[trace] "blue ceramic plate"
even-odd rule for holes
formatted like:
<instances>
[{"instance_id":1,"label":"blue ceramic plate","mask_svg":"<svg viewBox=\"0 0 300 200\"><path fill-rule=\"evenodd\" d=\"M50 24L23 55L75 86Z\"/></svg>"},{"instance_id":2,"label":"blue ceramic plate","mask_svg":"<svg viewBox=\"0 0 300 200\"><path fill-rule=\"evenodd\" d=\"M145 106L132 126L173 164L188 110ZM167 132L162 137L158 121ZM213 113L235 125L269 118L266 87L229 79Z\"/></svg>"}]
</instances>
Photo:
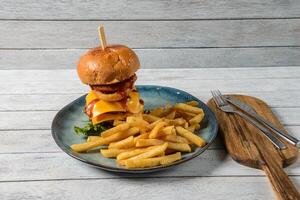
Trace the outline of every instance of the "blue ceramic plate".
<instances>
[{"instance_id":1,"label":"blue ceramic plate","mask_svg":"<svg viewBox=\"0 0 300 200\"><path fill-rule=\"evenodd\" d=\"M53 121L52 126L52 134L55 141L60 148L69 155L81 161L91 165L108 171L132 173L142 173L158 171L164 169L166 169L187 161L199 155L206 150L208 146L212 143L216 136L218 127L216 119L212 111L201 101L195 97L183 91L168 87L145 85L136 87L145 103L145 109L151 109L158 106L165 106L167 103L172 104L194 100L199 102L200 107L205 111L205 118L203 122L204 123L201 129L197 134L204 138L207 143L207 145L202 148L193 149L194 152L183 154L182 159L169 165L149 168L135 169L126 169L116 164L115 159L104 158L98 151L86 153L75 153L70 147L72 144L85 142L85 138L75 134L73 129L74 125L82 126L88 120L87 116L82 112L85 104L85 96L87 95L82 96L66 106L58 112Z\"/></svg>"}]
</instances>

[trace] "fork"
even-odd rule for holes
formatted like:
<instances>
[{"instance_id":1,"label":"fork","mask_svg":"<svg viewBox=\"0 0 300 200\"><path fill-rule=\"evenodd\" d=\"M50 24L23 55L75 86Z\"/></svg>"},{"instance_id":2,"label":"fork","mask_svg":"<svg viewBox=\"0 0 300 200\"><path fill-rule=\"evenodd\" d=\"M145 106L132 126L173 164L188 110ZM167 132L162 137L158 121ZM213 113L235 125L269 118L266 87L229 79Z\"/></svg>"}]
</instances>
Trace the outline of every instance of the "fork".
<instances>
[{"instance_id":1,"label":"fork","mask_svg":"<svg viewBox=\"0 0 300 200\"><path fill-rule=\"evenodd\" d=\"M216 91L211 91L213 98L214 101L219 109L223 111L223 112L236 114L238 115L256 127L272 142L276 148L281 149L286 149L286 145L283 143L278 139L267 129L251 118L245 114L237 110L233 107L223 98L221 92L218 90L214 90Z\"/></svg>"}]
</instances>

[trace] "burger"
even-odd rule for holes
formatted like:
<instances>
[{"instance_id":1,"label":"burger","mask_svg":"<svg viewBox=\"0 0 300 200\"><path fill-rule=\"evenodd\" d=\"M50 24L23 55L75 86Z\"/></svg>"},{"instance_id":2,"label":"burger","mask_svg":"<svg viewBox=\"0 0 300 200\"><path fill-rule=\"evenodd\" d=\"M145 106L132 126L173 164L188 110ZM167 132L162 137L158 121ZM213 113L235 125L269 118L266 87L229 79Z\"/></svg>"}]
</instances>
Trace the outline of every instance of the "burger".
<instances>
[{"instance_id":1,"label":"burger","mask_svg":"<svg viewBox=\"0 0 300 200\"><path fill-rule=\"evenodd\" d=\"M140 98L139 93L135 87L134 84L137 79L136 72L140 67L140 63L138 58L134 51L128 47L123 45L110 45L105 48L97 47L90 50L80 58L77 68L78 75L82 83L89 85L90 90L86 97L85 108L84 110L94 126L95 125L105 122L111 122L114 120L123 120L129 115L139 114L143 112L143 102Z\"/></svg>"}]
</instances>

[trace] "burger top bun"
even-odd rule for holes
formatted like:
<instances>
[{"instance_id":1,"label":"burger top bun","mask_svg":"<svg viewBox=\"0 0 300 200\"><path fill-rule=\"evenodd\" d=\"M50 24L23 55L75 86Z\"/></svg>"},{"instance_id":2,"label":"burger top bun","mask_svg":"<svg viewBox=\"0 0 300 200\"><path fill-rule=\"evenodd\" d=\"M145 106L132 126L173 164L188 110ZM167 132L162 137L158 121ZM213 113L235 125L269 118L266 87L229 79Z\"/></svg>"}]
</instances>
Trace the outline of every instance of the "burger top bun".
<instances>
[{"instance_id":1,"label":"burger top bun","mask_svg":"<svg viewBox=\"0 0 300 200\"><path fill-rule=\"evenodd\" d=\"M138 58L134 51L126 46L122 45L109 45L104 50L100 47L97 47L90 50L80 58L77 68L77 72L80 79L83 83L90 85L106 85L120 82L125 80L131 77L140 67L140 63Z\"/></svg>"}]
</instances>

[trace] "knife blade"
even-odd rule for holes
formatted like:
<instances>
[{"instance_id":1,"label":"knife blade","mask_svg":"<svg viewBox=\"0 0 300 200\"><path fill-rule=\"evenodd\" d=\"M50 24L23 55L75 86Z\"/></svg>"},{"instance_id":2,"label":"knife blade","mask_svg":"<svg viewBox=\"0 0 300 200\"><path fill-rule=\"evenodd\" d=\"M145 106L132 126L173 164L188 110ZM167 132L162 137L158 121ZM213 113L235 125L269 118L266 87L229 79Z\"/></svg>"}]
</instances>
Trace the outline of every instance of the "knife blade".
<instances>
[{"instance_id":1,"label":"knife blade","mask_svg":"<svg viewBox=\"0 0 300 200\"><path fill-rule=\"evenodd\" d=\"M224 98L230 103L234 105L248 114L254 118L258 121L266 126L271 129L274 133L278 135L292 144L298 147L300 147L300 141L296 138L285 133L277 128L274 124L269 121L268 121L261 116L257 114L257 113L252 107L245 103L244 103L237 99L231 96L225 95L224 94Z\"/></svg>"}]
</instances>

